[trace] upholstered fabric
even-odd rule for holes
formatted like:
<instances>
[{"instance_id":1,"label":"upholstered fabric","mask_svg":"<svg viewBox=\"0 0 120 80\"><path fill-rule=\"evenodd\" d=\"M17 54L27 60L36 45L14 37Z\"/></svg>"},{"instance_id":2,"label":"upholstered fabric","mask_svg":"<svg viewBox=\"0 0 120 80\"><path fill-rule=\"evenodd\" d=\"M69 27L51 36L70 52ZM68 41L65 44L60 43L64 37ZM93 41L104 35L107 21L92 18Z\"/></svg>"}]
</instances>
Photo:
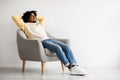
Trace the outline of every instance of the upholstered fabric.
<instances>
[{"instance_id":1,"label":"upholstered fabric","mask_svg":"<svg viewBox=\"0 0 120 80\"><path fill-rule=\"evenodd\" d=\"M37 40L31 40L27 38L24 32L20 29L17 31L17 42L18 52L21 59L24 60L39 61L45 62L50 61L58 61L58 59L55 53L52 52L44 48L43 47L41 41ZM55 38L51 35L49 34L48 36L53 38L57 40L59 40L63 42L68 44L69 42L69 40L67 39L61 39Z\"/></svg>"}]
</instances>

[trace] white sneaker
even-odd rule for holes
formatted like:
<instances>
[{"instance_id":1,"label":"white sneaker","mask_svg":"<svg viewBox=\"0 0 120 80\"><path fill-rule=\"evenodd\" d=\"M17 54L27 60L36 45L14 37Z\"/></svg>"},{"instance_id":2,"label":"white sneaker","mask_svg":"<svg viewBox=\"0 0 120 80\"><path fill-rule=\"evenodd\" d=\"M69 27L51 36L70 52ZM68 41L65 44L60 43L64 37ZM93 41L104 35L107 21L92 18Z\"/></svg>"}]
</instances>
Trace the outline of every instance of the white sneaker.
<instances>
[{"instance_id":1,"label":"white sneaker","mask_svg":"<svg viewBox=\"0 0 120 80\"><path fill-rule=\"evenodd\" d=\"M75 75L79 76L83 76L87 73L82 69L81 69L77 66L75 66L71 68L70 71L70 75Z\"/></svg>"}]
</instances>

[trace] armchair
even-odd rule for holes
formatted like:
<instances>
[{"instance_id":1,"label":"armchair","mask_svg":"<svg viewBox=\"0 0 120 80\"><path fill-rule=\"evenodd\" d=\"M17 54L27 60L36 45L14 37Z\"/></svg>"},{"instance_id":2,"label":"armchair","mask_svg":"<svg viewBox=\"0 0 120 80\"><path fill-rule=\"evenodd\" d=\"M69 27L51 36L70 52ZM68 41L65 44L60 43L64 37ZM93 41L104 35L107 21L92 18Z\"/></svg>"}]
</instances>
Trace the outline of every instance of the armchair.
<instances>
[{"instance_id":1,"label":"armchair","mask_svg":"<svg viewBox=\"0 0 120 80\"><path fill-rule=\"evenodd\" d=\"M24 72L25 66L26 61L40 61L41 63L41 73L44 74L45 70L45 63L51 61L59 61L59 60L54 52L52 52L45 48L43 48L41 41L37 40L31 40L27 38L24 32L20 29L18 29L17 32L17 45L19 56L22 61L22 72ZM67 44L69 44L69 40L67 39L59 39L52 36L51 34L47 33L48 35L48 37L53 38L57 40L61 41ZM62 69L64 72L64 65L65 64L61 63Z\"/></svg>"}]
</instances>

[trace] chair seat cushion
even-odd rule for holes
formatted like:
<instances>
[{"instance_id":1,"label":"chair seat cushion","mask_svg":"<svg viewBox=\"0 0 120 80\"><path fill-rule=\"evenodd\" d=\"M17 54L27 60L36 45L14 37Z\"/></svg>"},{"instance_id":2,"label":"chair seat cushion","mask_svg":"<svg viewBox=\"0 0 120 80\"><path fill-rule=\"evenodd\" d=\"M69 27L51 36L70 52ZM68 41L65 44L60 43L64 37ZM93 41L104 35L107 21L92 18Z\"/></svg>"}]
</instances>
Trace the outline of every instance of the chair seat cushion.
<instances>
[{"instance_id":1,"label":"chair seat cushion","mask_svg":"<svg viewBox=\"0 0 120 80\"><path fill-rule=\"evenodd\" d=\"M45 48L45 50L44 48L46 56L48 56L52 57L56 56L56 53L49 50Z\"/></svg>"}]
</instances>

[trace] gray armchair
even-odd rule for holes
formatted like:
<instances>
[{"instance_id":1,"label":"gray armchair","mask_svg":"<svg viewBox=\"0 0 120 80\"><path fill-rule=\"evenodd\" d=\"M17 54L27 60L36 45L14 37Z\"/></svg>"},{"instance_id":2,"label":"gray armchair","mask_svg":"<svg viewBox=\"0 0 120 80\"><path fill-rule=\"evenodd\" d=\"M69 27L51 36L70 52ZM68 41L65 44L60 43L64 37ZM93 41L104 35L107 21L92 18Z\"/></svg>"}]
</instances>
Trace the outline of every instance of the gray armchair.
<instances>
[{"instance_id":1,"label":"gray armchair","mask_svg":"<svg viewBox=\"0 0 120 80\"><path fill-rule=\"evenodd\" d=\"M22 63L22 72L24 72L25 66L26 61L39 61L41 62L41 66L42 70L41 68L41 73L44 74L45 70L45 63L49 61L59 61L59 60L54 52L52 52L45 48L43 48L41 41L37 40L32 40L28 39L24 33L20 28L18 31L17 29L17 43L18 51L20 58L23 62ZM57 40L61 41L67 44L69 44L69 40L67 39L62 39L54 38L51 34L47 33L48 35L48 37L53 38ZM65 64L61 63L62 69L64 72L64 65Z\"/></svg>"}]
</instances>

